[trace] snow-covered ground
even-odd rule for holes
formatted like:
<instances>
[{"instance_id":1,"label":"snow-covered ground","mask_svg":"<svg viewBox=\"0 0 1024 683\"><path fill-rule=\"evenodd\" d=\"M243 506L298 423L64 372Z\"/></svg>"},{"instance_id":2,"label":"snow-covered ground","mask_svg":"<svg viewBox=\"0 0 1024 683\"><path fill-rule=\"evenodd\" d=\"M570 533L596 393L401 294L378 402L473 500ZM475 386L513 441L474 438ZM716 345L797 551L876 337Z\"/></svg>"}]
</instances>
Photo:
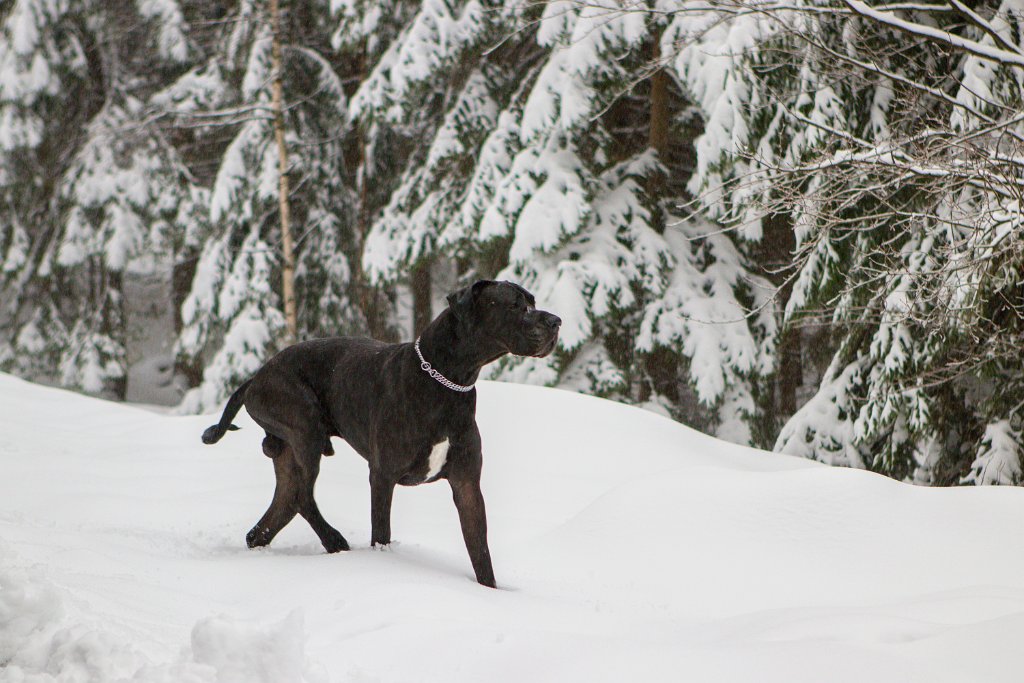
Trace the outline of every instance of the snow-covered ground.
<instances>
[{"instance_id":1,"label":"snow-covered ground","mask_svg":"<svg viewBox=\"0 0 1024 683\"><path fill-rule=\"evenodd\" d=\"M271 499L273 468L260 451L261 433L247 418L215 448L201 445L199 435L213 418L158 415L0 376L0 681L238 682L505 681L911 682L1017 682L1024 667L1024 490L1008 488L929 489L719 442L652 413L557 390L485 382L480 388L479 413L485 448L484 486L498 591L475 584L448 488L443 482L396 492L393 548L370 550L367 466L339 442L336 457L325 459L317 493L324 515L354 544L351 552L327 556L306 524L296 519L267 550L246 550L243 537Z\"/></svg>"}]
</instances>

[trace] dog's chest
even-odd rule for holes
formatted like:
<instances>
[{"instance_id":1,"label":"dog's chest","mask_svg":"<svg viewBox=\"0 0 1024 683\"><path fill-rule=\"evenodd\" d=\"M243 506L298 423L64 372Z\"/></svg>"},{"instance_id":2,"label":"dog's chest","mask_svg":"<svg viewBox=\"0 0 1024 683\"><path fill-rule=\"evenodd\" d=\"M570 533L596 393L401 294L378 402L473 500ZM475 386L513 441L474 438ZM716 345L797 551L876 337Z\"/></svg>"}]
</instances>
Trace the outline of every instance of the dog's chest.
<instances>
[{"instance_id":1,"label":"dog's chest","mask_svg":"<svg viewBox=\"0 0 1024 683\"><path fill-rule=\"evenodd\" d=\"M447 456L450 444L449 439L445 438L444 440L436 444L432 447L428 457L428 470L424 481L429 481L438 475L447 461Z\"/></svg>"},{"instance_id":2,"label":"dog's chest","mask_svg":"<svg viewBox=\"0 0 1024 683\"><path fill-rule=\"evenodd\" d=\"M409 471L398 482L404 485L413 485L432 481L440 475L447 462L450 445L449 439L447 437L418 453Z\"/></svg>"}]
</instances>

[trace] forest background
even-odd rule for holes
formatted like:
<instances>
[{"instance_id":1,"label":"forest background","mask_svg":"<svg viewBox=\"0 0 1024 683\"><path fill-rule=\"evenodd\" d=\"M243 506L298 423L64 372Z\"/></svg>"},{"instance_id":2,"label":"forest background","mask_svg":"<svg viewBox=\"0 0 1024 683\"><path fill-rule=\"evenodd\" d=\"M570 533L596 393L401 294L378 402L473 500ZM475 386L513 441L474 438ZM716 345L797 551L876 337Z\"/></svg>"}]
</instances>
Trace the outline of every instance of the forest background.
<instances>
[{"instance_id":1,"label":"forest background","mask_svg":"<svg viewBox=\"0 0 1024 683\"><path fill-rule=\"evenodd\" d=\"M722 438L931 485L1021 483L1024 412L1024 242L1021 231L1024 141L1024 2L961 1L869 5L857 0L738 1L300 0L179 1L7 0L0 6L0 370L116 399L162 400L185 412L212 411L268 357L294 339L351 334L406 341L441 309L446 292L480 277L517 280L564 320L559 348L549 359L505 359L488 369L489 378L564 387L650 408ZM138 393L156 375L165 386L158 399Z\"/></svg>"}]
</instances>

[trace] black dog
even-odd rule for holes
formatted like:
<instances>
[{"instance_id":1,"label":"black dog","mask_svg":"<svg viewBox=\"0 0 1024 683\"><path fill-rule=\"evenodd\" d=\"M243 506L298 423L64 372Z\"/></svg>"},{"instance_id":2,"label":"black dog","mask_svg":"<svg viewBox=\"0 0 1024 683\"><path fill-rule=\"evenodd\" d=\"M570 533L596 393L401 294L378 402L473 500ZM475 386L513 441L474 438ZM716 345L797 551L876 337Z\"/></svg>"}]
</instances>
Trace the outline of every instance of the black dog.
<instances>
[{"instance_id":1,"label":"black dog","mask_svg":"<svg viewBox=\"0 0 1024 683\"><path fill-rule=\"evenodd\" d=\"M219 423L202 434L203 443L214 444L230 429L238 429L230 422L244 404L251 418L266 431L262 451L275 462L276 486L271 506L246 537L248 547L266 546L297 513L307 520L329 553L350 549L344 537L324 520L314 499L314 485L319 472L321 455L333 455L330 436L343 437L368 463L370 472L372 545L391 542L390 517L394 485L415 485L447 478L459 514L463 535L478 582L489 587L496 586L486 538L486 517L480 482L482 462L481 441L475 418L476 392L472 387L482 367L506 354L543 357L554 350L561 321L556 315L535 309L535 298L520 286L506 282L481 281L448 296L449 307L427 326L415 343L387 344L366 338L332 338L308 341L291 346L272 358L231 396Z\"/></svg>"}]
</instances>

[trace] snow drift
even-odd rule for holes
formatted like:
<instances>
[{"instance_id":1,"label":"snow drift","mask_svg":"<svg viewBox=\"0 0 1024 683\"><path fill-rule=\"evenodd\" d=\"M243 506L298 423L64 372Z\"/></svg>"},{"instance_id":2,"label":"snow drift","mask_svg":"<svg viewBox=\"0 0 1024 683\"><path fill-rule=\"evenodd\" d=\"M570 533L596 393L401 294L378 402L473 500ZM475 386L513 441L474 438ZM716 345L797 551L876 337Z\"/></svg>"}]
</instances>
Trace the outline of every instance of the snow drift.
<instances>
[{"instance_id":1,"label":"snow drift","mask_svg":"<svg viewBox=\"0 0 1024 683\"><path fill-rule=\"evenodd\" d=\"M169 417L0 377L0 681L266 682L309 681L808 681L1018 681L1024 662L1024 492L1011 488L930 489L720 442L648 412L568 392L485 382L478 391L491 545L499 591L475 584L448 488L443 482L396 492L391 550L370 550L366 463L336 441L337 456L325 459L317 493L324 516L354 544L351 552L327 556L307 524L294 521L267 550L246 550L243 536L269 503L274 472L258 446L263 433L242 415L242 428L211 449L198 441L211 416Z\"/></svg>"}]
</instances>

